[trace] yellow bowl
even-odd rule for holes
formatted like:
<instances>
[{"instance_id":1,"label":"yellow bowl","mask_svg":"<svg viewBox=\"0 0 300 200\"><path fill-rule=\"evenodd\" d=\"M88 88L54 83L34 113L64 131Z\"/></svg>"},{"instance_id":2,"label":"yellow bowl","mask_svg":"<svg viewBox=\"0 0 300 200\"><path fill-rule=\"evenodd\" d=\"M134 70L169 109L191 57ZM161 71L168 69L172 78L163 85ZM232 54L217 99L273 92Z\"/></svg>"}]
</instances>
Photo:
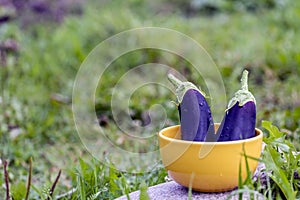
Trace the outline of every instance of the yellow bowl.
<instances>
[{"instance_id":1,"label":"yellow bowl","mask_svg":"<svg viewBox=\"0 0 300 200\"><path fill-rule=\"evenodd\" d=\"M238 184L240 169L242 178L244 181L247 175L245 154L255 158L260 158L262 147L262 141L263 135L262 131L256 128L256 136L248 139L242 140L223 142L197 142L181 140L180 126L178 125L166 128L160 131L159 134L160 152L164 166L168 171L169 176L176 182L185 187L192 187L192 190L204 192L219 192L228 191L234 189ZM258 162L254 159L248 158L247 160L250 171L253 173L257 166ZM219 128L219 124L215 124L215 129Z\"/></svg>"}]
</instances>

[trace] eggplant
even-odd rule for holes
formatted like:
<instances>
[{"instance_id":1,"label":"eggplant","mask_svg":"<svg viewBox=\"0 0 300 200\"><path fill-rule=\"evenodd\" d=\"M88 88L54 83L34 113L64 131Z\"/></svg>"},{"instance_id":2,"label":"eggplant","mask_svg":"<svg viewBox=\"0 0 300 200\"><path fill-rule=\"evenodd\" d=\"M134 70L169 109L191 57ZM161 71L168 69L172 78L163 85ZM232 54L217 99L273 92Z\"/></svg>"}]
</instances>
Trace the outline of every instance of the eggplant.
<instances>
[{"instance_id":1,"label":"eggplant","mask_svg":"<svg viewBox=\"0 0 300 200\"><path fill-rule=\"evenodd\" d=\"M210 108L206 100L203 92L199 89L191 82L183 82L178 79L171 74L169 74L168 77L170 81L176 88L176 94L178 102L178 109L181 127L181 139L191 141L204 141L207 135L215 135L214 124Z\"/></svg>"},{"instance_id":2,"label":"eggplant","mask_svg":"<svg viewBox=\"0 0 300 200\"><path fill-rule=\"evenodd\" d=\"M220 126L217 132L218 137L218 141L231 141L245 139L250 138L255 136L256 118L256 101L252 93L248 89L248 71L244 70L242 75L241 82L242 86L241 89L236 92L233 97L229 102L222 121Z\"/></svg>"}]
</instances>

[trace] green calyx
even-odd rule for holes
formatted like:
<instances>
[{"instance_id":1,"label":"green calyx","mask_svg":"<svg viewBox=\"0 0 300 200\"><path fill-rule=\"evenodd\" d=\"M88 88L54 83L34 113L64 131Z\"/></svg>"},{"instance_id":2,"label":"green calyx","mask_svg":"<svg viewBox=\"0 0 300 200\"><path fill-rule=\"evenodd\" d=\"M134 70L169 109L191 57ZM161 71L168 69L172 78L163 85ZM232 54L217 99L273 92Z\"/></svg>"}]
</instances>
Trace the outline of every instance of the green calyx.
<instances>
[{"instance_id":1,"label":"green calyx","mask_svg":"<svg viewBox=\"0 0 300 200\"><path fill-rule=\"evenodd\" d=\"M197 90L200 93L205 97L204 91L203 93L198 87L196 87L193 83L189 82L185 82L181 81L178 79L173 75L172 74L168 74L168 78L171 83L176 87L176 96L179 104L181 103L186 92L191 89Z\"/></svg>"},{"instance_id":2,"label":"green calyx","mask_svg":"<svg viewBox=\"0 0 300 200\"><path fill-rule=\"evenodd\" d=\"M241 85L242 85L241 89L236 92L233 97L229 102L227 109L228 110L234 106L237 102L239 102L239 106L243 106L244 105L248 102L253 101L256 105L256 101L252 93L248 91L248 71L244 69L241 80Z\"/></svg>"}]
</instances>

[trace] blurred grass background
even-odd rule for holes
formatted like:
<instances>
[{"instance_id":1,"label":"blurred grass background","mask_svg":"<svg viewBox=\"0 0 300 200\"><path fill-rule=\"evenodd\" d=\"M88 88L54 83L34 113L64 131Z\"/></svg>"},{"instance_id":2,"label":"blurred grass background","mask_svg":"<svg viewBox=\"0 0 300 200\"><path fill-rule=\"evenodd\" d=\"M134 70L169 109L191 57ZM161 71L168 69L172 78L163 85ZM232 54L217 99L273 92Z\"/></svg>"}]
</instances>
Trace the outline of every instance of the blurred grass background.
<instances>
[{"instance_id":1,"label":"blurred grass background","mask_svg":"<svg viewBox=\"0 0 300 200\"><path fill-rule=\"evenodd\" d=\"M191 0L153 1L139 0L117 1L85 1L75 0L53 1L41 0L15 1L0 1L0 89L0 136L1 170L5 159L9 161L10 181L15 187L24 189L28 172L28 163L31 156L34 160L33 183L37 188L31 193L33 199L39 196L39 192L52 183L59 168L63 168L63 173L56 193L60 194L86 184L79 181L80 177L90 176L89 171L98 170L108 180L96 184L108 190L102 192L101 198L111 199L138 188L141 179L146 177L149 185L164 181L165 170L159 168L151 174L131 176L127 174L127 179L117 171L107 176L99 163L94 162L81 144L77 135L72 116L71 102L73 82L81 63L92 49L100 42L113 35L128 29L149 26L165 27L182 32L202 44L216 63L223 77L228 99L239 87L239 80L242 69L246 67L250 72L249 88L257 98L258 128L262 119L269 120L285 131L299 150L300 88L299 78L300 70L300 5L299 1L285 0L239 1L231 0L223 1ZM173 66L189 80L196 83L198 77L194 77L190 64L184 60L165 52L148 49L130 53L121 57L112 64L97 92L96 107L99 118L99 123L112 138L127 148L135 148L142 151L145 146L134 146L129 138L123 138L117 134L110 110L111 89L121 75L129 69L140 64L152 62L161 63ZM175 99L172 93L146 97L141 104L139 95L133 97L130 103L132 118L140 124L147 123L145 113L153 103L167 104ZM168 124L178 124L177 110L171 106L168 110ZM0 185L4 185L3 170L0 171ZM118 179L117 183L108 182L115 174ZM87 186L85 190L93 194L93 190ZM0 189L0 196L4 196L4 190ZM78 197L79 193L74 193L73 199ZM122 190L122 185L131 187ZM152 181L150 177L160 177ZM135 183L129 182L136 177ZM16 193L22 189L15 189ZM79 162L80 157L84 159Z\"/></svg>"}]
</instances>

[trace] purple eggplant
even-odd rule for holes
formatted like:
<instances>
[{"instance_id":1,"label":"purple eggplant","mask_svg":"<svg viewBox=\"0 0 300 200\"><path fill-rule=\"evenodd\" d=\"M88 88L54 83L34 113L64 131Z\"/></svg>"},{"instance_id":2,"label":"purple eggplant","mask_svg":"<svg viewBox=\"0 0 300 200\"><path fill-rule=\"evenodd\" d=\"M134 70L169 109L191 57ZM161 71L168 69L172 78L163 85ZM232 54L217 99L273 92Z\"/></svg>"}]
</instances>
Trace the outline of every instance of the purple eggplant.
<instances>
[{"instance_id":1,"label":"purple eggplant","mask_svg":"<svg viewBox=\"0 0 300 200\"><path fill-rule=\"evenodd\" d=\"M210 108L206 100L203 92L199 89L191 82L183 82L179 80L175 77L169 73L168 77L171 82L176 88L176 94L179 105L178 106L181 128L181 139L191 141L204 141L208 135L215 135L214 124Z\"/></svg>"},{"instance_id":2,"label":"purple eggplant","mask_svg":"<svg viewBox=\"0 0 300 200\"><path fill-rule=\"evenodd\" d=\"M255 136L256 118L256 102L254 97L251 92L248 91L248 83L247 85L248 77L248 71L244 69L241 81L242 86L240 90L235 93L233 98L230 101L225 112L225 115L217 132L217 134L219 137L218 141L231 141L250 138Z\"/></svg>"}]
</instances>

